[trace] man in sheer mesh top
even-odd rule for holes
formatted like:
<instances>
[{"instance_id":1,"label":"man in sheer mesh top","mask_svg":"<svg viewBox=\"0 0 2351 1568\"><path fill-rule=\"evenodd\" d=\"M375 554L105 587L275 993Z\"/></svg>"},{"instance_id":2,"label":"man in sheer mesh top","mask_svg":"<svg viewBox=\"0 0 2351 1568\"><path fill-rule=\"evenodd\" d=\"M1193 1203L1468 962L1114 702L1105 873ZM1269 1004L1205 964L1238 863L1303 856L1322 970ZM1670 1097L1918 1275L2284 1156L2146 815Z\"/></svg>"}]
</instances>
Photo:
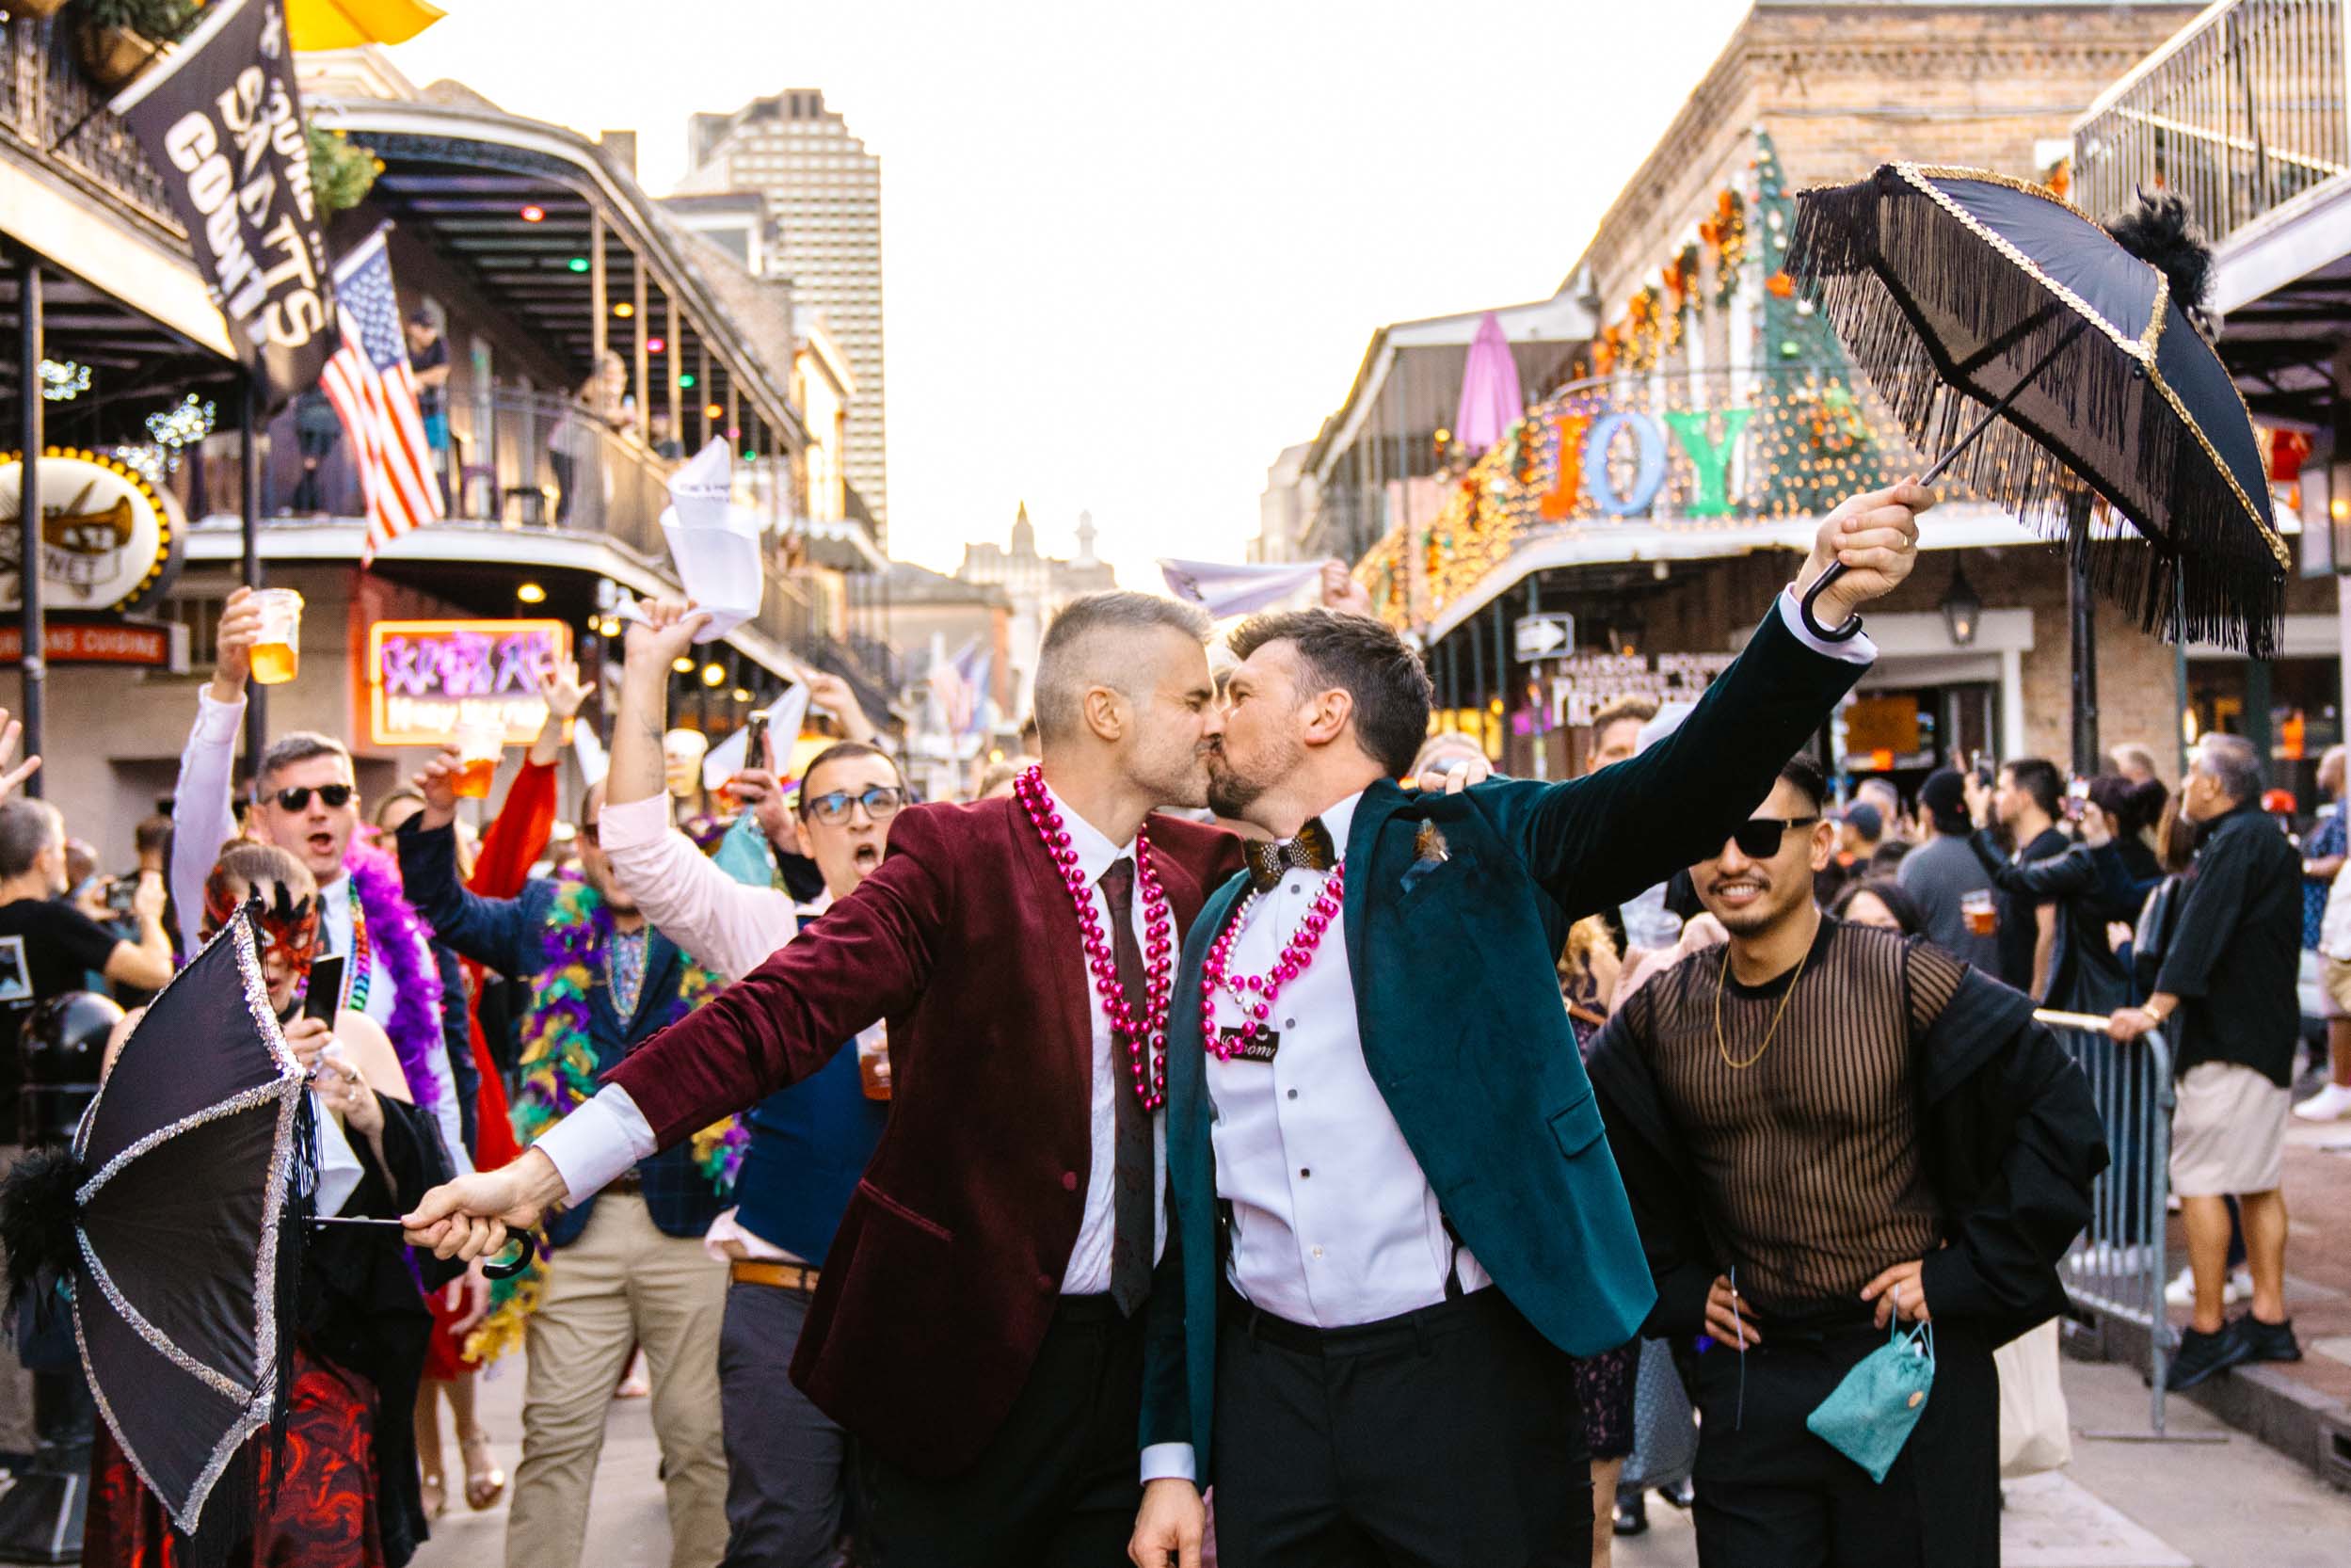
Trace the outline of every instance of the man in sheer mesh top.
<instances>
[{"instance_id":1,"label":"man in sheer mesh top","mask_svg":"<svg viewBox=\"0 0 2351 1568\"><path fill-rule=\"evenodd\" d=\"M1698 1555L1704 1568L1987 1566L1998 1562L1997 1388L1991 1349L2052 1315L2064 1302L2055 1265L2088 1217L2090 1183L2106 1160L2099 1119L2077 1068L2033 1017L2031 1000L1922 940L1833 920L1815 905L1812 885L1835 848L1820 768L1797 757L1756 814L1691 873L1700 898L1729 933L1729 945L1697 952L1636 993L1598 1040L1589 1064L1659 1295L1644 1331L1697 1351L1688 1382L1703 1416L1696 1471ZM1806 1417L1890 1332L1891 1320L1932 1325L1936 1374L1915 1428L1882 1483L1807 1428Z\"/></svg>"}]
</instances>

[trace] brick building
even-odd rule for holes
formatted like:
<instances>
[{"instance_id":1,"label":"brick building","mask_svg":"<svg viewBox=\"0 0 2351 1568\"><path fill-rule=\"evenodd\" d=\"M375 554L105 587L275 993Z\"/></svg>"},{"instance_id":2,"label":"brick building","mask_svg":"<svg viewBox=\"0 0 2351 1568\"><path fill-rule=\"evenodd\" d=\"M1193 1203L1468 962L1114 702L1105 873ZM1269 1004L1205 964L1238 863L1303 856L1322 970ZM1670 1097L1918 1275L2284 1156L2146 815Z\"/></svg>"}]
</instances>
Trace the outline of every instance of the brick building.
<instances>
[{"instance_id":1,"label":"brick building","mask_svg":"<svg viewBox=\"0 0 2351 1568\"><path fill-rule=\"evenodd\" d=\"M1441 417L1415 425L1412 407L1371 408L1387 391L1362 376L1312 450L1319 471L1303 534L1367 542L1357 566L1385 615L1423 636L1439 690L1441 724L1474 729L1512 770L1555 776L1581 761L1574 717L1609 688L1687 688L1663 666L1737 647L1837 497L1923 467L1778 266L1798 190L1854 180L1894 158L1973 167L2064 183L2072 127L2093 102L2199 14L2196 5L1803 3L1758 0L1666 132L1636 167L1558 292L1588 320L1592 338L1534 398L1511 448L1479 461L1445 446ZM1987 504L1956 495L1928 519L1920 570L1870 621L1883 656L1824 748L1850 774L1887 773L1908 790L1931 768L1974 755L2071 757L2072 655L2064 557ZM2339 723L2332 584L2294 584L2281 657L2269 666L2191 648L2183 694L2198 728L2268 728L2270 705L2309 716L2294 732L2312 757ZM2177 765L2183 689L2176 653L2103 604L2095 612L2100 742L2148 744L2168 775ZM1508 629L1530 610L1575 616L1575 660L1518 662ZM1356 431L1370 431L1361 461L1331 449Z\"/></svg>"}]
</instances>

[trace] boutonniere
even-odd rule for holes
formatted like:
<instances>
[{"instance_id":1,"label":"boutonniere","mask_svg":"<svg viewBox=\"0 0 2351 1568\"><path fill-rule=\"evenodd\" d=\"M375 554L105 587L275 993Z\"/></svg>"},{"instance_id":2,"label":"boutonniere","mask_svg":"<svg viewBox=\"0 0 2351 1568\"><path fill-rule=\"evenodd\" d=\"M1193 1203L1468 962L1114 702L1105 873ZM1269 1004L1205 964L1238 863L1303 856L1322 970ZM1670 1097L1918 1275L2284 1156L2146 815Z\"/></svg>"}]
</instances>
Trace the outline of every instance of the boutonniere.
<instances>
[{"instance_id":1,"label":"boutonniere","mask_svg":"<svg viewBox=\"0 0 2351 1568\"><path fill-rule=\"evenodd\" d=\"M1415 842L1415 859L1401 879L1401 890L1408 892L1419 879L1427 875L1449 859L1449 851L1443 830L1433 822L1424 822L1419 824Z\"/></svg>"}]
</instances>

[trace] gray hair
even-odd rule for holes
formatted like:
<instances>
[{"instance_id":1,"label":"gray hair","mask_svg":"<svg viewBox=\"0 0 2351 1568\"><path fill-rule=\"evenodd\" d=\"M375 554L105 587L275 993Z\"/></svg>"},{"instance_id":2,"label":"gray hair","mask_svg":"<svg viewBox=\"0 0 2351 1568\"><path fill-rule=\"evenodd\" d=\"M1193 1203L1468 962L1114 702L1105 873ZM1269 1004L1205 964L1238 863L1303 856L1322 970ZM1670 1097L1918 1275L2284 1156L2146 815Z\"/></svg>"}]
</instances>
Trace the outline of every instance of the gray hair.
<instances>
[{"instance_id":1,"label":"gray hair","mask_svg":"<svg viewBox=\"0 0 2351 1568\"><path fill-rule=\"evenodd\" d=\"M293 731L273 742L264 753L255 776L256 793L267 794L270 780L279 773L295 765L322 757L340 758L349 771L352 757L343 743L323 733L312 731Z\"/></svg>"},{"instance_id":2,"label":"gray hair","mask_svg":"<svg viewBox=\"0 0 2351 1568\"><path fill-rule=\"evenodd\" d=\"M2248 740L2233 734L2217 733L2206 735L2199 744L2195 769L2213 780L2231 802L2243 802L2256 798L2263 787L2263 774L2258 751Z\"/></svg>"},{"instance_id":3,"label":"gray hair","mask_svg":"<svg viewBox=\"0 0 2351 1568\"><path fill-rule=\"evenodd\" d=\"M20 796L0 801L0 878L13 878L28 872L39 859L63 834L63 819L56 807L44 801Z\"/></svg>"},{"instance_id":4,"label":"gray hair","mask_svg":"<svg viewBox=\"0 0 2351 1568\"><path fill-rule=\"evenodd\" d=\"M1130 591L1111 591L1080 596L1061 609L1044 636L1034 678L1033 709L1041 744L1076 734L1082 723L1083 697L1090 686L1107 685L1133 697L1134 648L1139 637L1156 630L1172 630L1204 646L1212 629L1209 617L1197 607L1170 599Z\"/></svg>"}]
</instances>

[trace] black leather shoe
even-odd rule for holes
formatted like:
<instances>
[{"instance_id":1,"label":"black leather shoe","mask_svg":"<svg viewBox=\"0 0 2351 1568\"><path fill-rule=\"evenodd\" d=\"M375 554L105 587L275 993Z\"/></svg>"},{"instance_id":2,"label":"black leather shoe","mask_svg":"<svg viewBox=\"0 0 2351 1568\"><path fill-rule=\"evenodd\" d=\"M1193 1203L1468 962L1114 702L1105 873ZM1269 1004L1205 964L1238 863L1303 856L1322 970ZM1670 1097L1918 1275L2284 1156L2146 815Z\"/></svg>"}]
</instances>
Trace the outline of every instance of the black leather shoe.
<instances>
[{"instance_id":1,"label":"black leather shoe","mask_svg":"<svg viewBox=\"0 0 2351 1568\"><path fill-rule=\"evenodd\" d=\"M2274 1325L2259 1321L2248 1314L2229 1324L2228 1332L2238 1336L2244 1348L2243 1362L2299 1362L2302 1358L2302 1352L2294 1335L2291 1318Z\"/></svg>"},{"instance_id":2,"label":"black leather shoe","mask_svg":"<svg viewBox=\"0 0 2351 1568\"><path fill-rule=\"evenodd\" d=\"M1657 1495L1671 1506L1683 1511L1688 1511L1694 1504L1694 1486L1691 1480L1686 1478L1671 1486L1658 1488Z\"/></svg>"},{"instance_id":3,"label":"black leather shoe","mask_svg":"<svg viewBox=\"0 0 2351 1568\"><path fill-rule=\"evenodd\" d=\"M2172 1392L2191 1388L2211 1377L2247 1360L2248 1347L2232 1323L2215 1333L2207 1334L2189 1328L2183 1331L2181 1343L2167 1369L2166 1387Z\"/></svg>"},{"instance_id":4,"label":"black leather shoe","mask_svg":"<svg viewBox=\"0 0 2351 1568\"><path fill-rule=\"evenodd\" d=\"M1639 1489L1620 1489L1617 1494L1614 1509L1613 1528L1615 1536L1630 1538L1645 1533L1649 1528L1644 1493Z\"/></svg>"}]
</instances>

